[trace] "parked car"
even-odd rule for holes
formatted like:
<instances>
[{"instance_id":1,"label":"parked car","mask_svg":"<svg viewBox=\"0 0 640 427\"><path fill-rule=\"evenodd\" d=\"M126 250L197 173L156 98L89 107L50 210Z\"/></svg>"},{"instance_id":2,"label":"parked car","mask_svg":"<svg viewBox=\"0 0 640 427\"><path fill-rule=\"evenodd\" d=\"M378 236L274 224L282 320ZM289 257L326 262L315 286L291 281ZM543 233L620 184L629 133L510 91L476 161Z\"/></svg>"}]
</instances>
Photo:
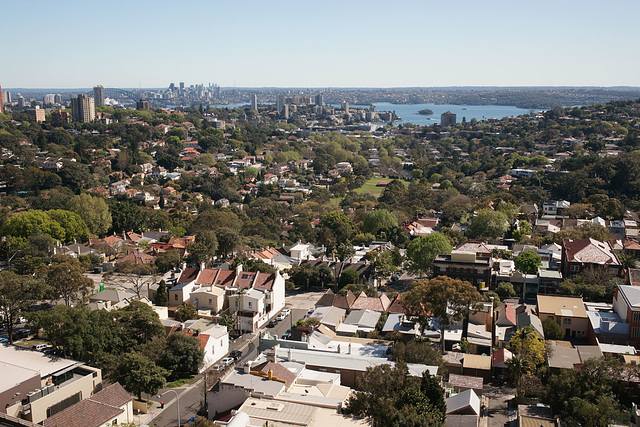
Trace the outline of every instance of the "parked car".
<instances>
[{"instance_id":1,"label":"parked car","mask_svg":"<svg viewBox=\"0 0 640 427\"><path fill-rule=\"evenodd\" d=\"M31 347L32 350L40 351L44 351L52 347L46 344L36 344Z\"/></svg>"},{"instance_id":2,"label":"parked car","mask_svg":"<svg viewBox=\"0 0 640 427\"><path fill-rule=\"evenodd\" d=\"M230 357L232 357L235 361L239 360L242 356L243 352L239 350L235 350L230 353Z\"/></svg>"},{"instance_id":3,"label":"parked car","mask_svg":"<svg viewBox=\"0 0 640 427\"><path fill-rule=\"evenodd\" d=\"M281 337L281 339L286 340L290 338L291 334L291 329L288 329Z\"/></svg>"},{"instance_id":4,"label":"parked car","mask_svg":"<svg viewBox=\"0 0 640 427\"><path fill-rule=\"evenodd\" d=\"M289 309L284 309L276 316L277 320L284 320L291 312L291 310Z\"/></svg>"},{"instance_id":5,"label":"parked car","mask_svg":"<svg viewBox=\"0 0 640 427\"><path fill-rule=\"evenodd\" d=\"M306 315L307 317L311 315L315 310L315 308L310 308L312 309L309 309Z\"/></svg>"},{"instance_id":6,"label":"parked car","mask_svg":"<svg viewBox=\"0 0 640 427\"><path fill-rule=\"evenodd\" d=\"M219 363L223 366L228 366L234 363L235 362L234 358L230 357L226 357Z\"/></svg>"},{"instance_id":7,"label":"parked car","mask_svg":"<svg viewBox=\"0 0 640 427\"><path fill-rule=\"evenodd\" d=\"M267 324L268 328L274 328L277 324L277 320L272 320Z\"/></svg>"}]
</instances>

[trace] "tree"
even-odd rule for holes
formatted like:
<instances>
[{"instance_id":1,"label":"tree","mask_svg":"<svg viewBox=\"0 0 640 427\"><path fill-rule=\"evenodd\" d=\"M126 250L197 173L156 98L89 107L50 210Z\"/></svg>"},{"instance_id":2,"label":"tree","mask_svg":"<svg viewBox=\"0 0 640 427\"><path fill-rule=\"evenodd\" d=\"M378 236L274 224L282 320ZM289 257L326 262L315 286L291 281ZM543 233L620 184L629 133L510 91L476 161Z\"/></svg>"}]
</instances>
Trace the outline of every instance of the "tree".
<instances>
[{"instance_id":1,"label":"tree","mask_svg":"<svg viewBox=\"0 0 640 427\"><path fill-rule=\"evenodd\" d=\"M112 223L111 213L107 204L102 198L92 196L88 194L83 194L72 197L67 206L69 210L77 214L85 220L91 234L98 236L102 236L106 234L111 227Z\"/></svg>"},{"instance_id":2,"label":"tree","mask_svg":"<svg viewBox=\"0 0 640 427\"><path fill-rule=\"evenodd\" d=\"M180 252L177 250L169 250L158 254L155 261L155 265L159 273L163 274L175 268L180 264L181 260Z\"/></svg>"},{"instance_id":3,"label":"tree","mask_svg":"<svg viewBox=\"0 0 640 427\"><path fill-rule=\"evenodd\" d=\"M164 352L160 360L160 365L171 372L171 378L178 378L197 373L204 359L204 352L201 348L199 338L180 332L174 332L168 337Z\"/></svg>"},{"instance_id":4,"label":"tree","mask_svg":"<svg viewBox=\"0 0 640 427\"><path fill-rule=\"evenodd\" d=\"M117 263L115 269L104 274L103 280L108 283L121 283L123 282L131 286L131 288L136 294L139 300L141 297L141 293L145 286L149 287L155 280L155 270L153 266L149 264L138 264L126 261Z\"/></svg>"},{"instance_id":5,"label":"tree","mask_svg":"<svg viewBox=\"0 0 640 427\"><path fill-rule=\"evenodd\" d=\"M339 284L341 288L349 284L356 283L358 282L359 278L359 277L358 273L354 270L346 270L341 273L339 280Z\"/></svg>"},{"instance_id":6,"label":"tree","mask_svg":"<svg viewBox=\"0 0 640 427\"><path fill-rule=\"evenodd\" d=\"M514 289L512 284L507 282L500 282L496 288L496 292L500 298L500 299L504 301L505 299L515 297L516 293Z\"/></svg>"},{"instance_id":7,"label":"tree","mask_svg":"<svg viewBox=\"0 0 640 427\"><path fill-rule=\"evenodd\" d=\"M129 305L121 309L116 312L118 323L121 327L123 332L123 336L129 339L133 339L136 344L144 344L152 340L156 337L164 336L166 333L158 315L150 306L140 301L132 300Z\"/></svg>"},{"instance_id":8,"label":"tree","mask_svg":"<svg viewBox=\"0 0 640 427\"><path fill-rule=\"evenodd\" d=\"M161 280L158 285L158 288L155 296L154 303L155 305L160 306L167 306L169 305L169 301L168 290L164 280Z\"/></svg>"},{"instance_id":9,"label":"tree","mask_svg":"<svg viewBox=\"0 0 640 427\"><path fill-rule=\"evenodd\" d=\"M481 209L471 220L466 235L470 238L488 238L495 239L502 236L508 228L507 216L503 212L495 211L488 209Z\"/></svg>"},{"instance_id":10,"label":"tree","mask_svg":"<svg viewBox=\"0 0 640 427\"><path fill-rule=\"evenodd\" d=\"M64 241L65 237L65 229L56 221L49 216L46 212L39 210L29 210L10 216L6 221L3 227L2 234L7 235L26 238L33 235L42 234L47 235L56 240Z\"/></svg>"},{"instance_id":11,"label":"tree","mask_svg":"<svg viewBox=\"0 0 640 427\"><path fill-rule=\"evenodd\" d=\"M524 275L524 281L523 288L522 297L525 298L526 286L526 275L536 274L541 263L541 259L539 255L535 252L531 250L527 250L522 252L519 256L514 259L514 264L516 269Z\"/></svg>"},{"instance_id":12,"label":"tree","mask_svg":"<svg viewBox=\"0 0 640 427\"><path fill-rule=\"evenodd\" d=\"M562 327L558 324L551 318L547 317L542 321L542 325L545 338L548 340L562 340L565 336L565 332Z\"/></svg>"},{"instance_id":13,"label":"tree","mask_svg":"<svg viewBox=\"0 0 640 427\"><path fill-rule=\"evenodd\" d=\"M88 240L89 236L89 230L85 220L76 213L65 210L57 209L47 211L47 214L63 228L65 232L64 238L61 241L68 242L79 241L84 242Z\"/></svg>"},{"instance_id":14,"label":"tree","mask_svg":"<svg viewBox=\"0 0 640 427\"><path fill-rule=\"evenodd\" d=\"M13 325L20 317L22 312L28 308L41 297L41 290L39 284L32 277L26 276L22 276L10 271L0 271L0 316L6 326L7 336L10 344L13 344Z\"/></svg>"},{"instance_id":15,"label":"tree","mask_svg":"<svg viewBox=\"0 0 640 427\"><path fill-rule=\"evenodd\" d=\"M444 362L442 355L438 351L434 349L430 342L423 342L415 340L412 340L405 343L401 341L394 343L392 356L394 361L402 361L406 363L414 363L425 364L431 366L443 366Z\"/></svg>"},{"instance_id":16,"label":"tree","mask_svg":"<svg viewBox=\"0 0 640 427\"><path fill-rule=\"evenodd\" d=\"M217 254L226 258L236 247L240 242L240 236L236 230L232 228L224 227L216 230L216 236L218 244Z\"/></svg>"},{"instance_id":17,"label":"tree","mask_svg":"<svg viewBox=\"0 0 640 427\"><path fill-rule=\"evenodd\" d=\"M323 263L315 267L311 262L306 262L294 267L289 270L290 280L294 283L296 287L309 287L307 286L319 287L323 285L329 285L334 283L335 279L334 275L331 269L327 264Z\"/></svg>"},{"instance_id":18,"label":"tree","mask_svg":"<svg viewBox=\"0 0 640 427\"><path fill-rule=\"evenodd\" d=\"M377 235L380 230L387 229L398 225L398 220L394 214L385 209L376 209L367 215L364 221L363 232L372 234Z\"/></svg>"},{"instance_id":19,"label":"tree","mask_svg":"<svg viewBox=\"0 0 640 427\"><path fill-rule=\"evenodd\" d=\"M428 373L424 374L422 379L408 376L406 364L399 362L394 366L386 364L367 369L362 379L357 385L358 391L351 395L345 404L344 413L360 416L372 417L374 427L393 426L413 426L417 427L439 425L444 423L446 405L444 399L444 392L435 378L430 377Z\"/></svg>"},{"instance_id":20,"label":"tree","mask_svg":"<svg viewBox=\"0 0 640 427\"><path fill-rule=\"evenodd\" d=\"M130 231L140 232L144 227L144 217L138 206L131 202L119 202L118 201L110 203L109 208L112 218L112 224L111 229L115 232L120 233Z\"/></svg>"},{"instance_id":21,"label":"tree","mask_svg":"<svg viewBox=\"0 0 640 427\"><path fill-rule=\"evenodd\" d=\"M441 233L435 232L426 236L416 238L407 246L406 255L409 262L407 270L415 274L426 276L431 270L433 261L438 255L451 253L452 247L448 239Z\"/></svg>"},{"instance_id":22,"label":"tree","mask_svg":"<svg viewBox=\"0 0 640 427\"><path fill-rule=\"evenodd\" d=\"M197 313L194 305L190 303L185 303L177 308L174 316L176 320L182 322L193 319L197 317Z\"/></svg>"},{"instance_id":23,"label":"tree","mask_svg":"<svg viewBox=\"0 0 640 427\"><path fill-rule=\"evenodd\" d=\"M50 299L55 299L62 298L66 306L70 306L72 302L81 302L85 301L89 293L95 285L92 279L86 277L82 274L86 271L86 266L79 261L70 256L62 255L54 255L51 264L47 266L43 266L39 271L39 276L43 278L47 286L47 293Z\"/></svg>"},{"instance_id":24,"label":"tree","mask_svg":"<svg viewBox=\"0 0 640 427\"><path fill-rule=\"evenodd\" d=\"M481 296L474 286L468 282L444 276L440 276L433 279L414 282L411 289L403 295L403 305L409 314L418 318L422 325L426 325L428 317L432 316L435 323L440 332L442 348L444 352L444 332L452 322L463 319L481 298Z\"/></svg>"},{"instance_id":25,"label":"tree","mask_svg":"<svg viewBox=\"0 0 640 427\"><path fill-rule=\"evenodd\" d=\"M215 231L209 230L202 230L197 233L195 242L189 245L187 249L188 253L187 259L189 263L199 265L203 262L207 263L214 257L218 249L218 242Z\"/></svg>"},{"instance_id":26,"label":"tree","mask_svg":"<svg viewBox=\"0 0 640 427\"><path fill-rule=\"evenodd\" d=\"M531 326L526 326L517 330L510 340L507 349L513 353L513 357L509 363L509 368L514 377L517 392L519 396L523 397L522 378L537 371L538 367L544 363L546 355L546 351L544 341L540 340L536 331Z\"/></svg>"},{"instance_id":27,"label":"tree","mask_svg":"<svg viewBox=\"0 0 640 427\"><path fill-rule=\"evenodd\" d=\"M143 392L154 396L165 384L168 371L158 366L152 361L139 352L125 353L119 360L116 368L111 375L111 381L120 383L130 393L135 394L141 401Z\"/></svg>"}]
</instances>

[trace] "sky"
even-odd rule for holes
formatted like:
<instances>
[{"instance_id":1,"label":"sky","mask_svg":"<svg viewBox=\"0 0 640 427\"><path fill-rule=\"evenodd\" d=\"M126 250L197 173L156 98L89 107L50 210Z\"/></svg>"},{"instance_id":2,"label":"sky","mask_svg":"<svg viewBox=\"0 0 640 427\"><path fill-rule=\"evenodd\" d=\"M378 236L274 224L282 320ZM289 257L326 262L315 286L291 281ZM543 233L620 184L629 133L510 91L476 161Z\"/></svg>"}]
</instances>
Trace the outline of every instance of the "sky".
<instances>
[{"instance_id":1,"label":"sky","mask_svg":"<svg viewBox=\"0 0 640 427\"><path fill-rule=\"evenodd\" d=\"M84 88L101 84L106 87L167 87L170 83L184 81L187 85L216 83L224 87L433 87L456 86L640 86L640 2L629 0L592 1L588 0L464 0L452 1L366 0L248 0L238 1L194 0L172 1L159 0L65 1L4 1L2 7L3 36L0 40L0 85L4 88Z\"/></svg>"}]
</instances>

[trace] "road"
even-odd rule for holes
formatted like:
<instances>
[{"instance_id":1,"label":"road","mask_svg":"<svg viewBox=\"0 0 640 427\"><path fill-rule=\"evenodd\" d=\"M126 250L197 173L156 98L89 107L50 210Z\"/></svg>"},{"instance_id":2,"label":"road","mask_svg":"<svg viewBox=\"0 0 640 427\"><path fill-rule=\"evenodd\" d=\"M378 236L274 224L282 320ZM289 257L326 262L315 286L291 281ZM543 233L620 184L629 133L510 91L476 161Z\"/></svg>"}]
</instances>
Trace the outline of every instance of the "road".
<instances>
[{"instance_id":1,"label":"road","mask_svg":"<svg viewBox=\"0 0 640 427\"><path fill-rule=\"evenodd\" d=\"M235 366L240 366L247 362L256 358L258 353L259 334L265 331L281 336L299 320L303 318L319 297L318 295L313 296L307 295L296 295L291 304L287 301L287 307L291 307L292 313L285 319L279 322L274 328L262 327L254 334L248 334L232 343L229 351L240 350L244 353L242 357ZM183 425L190 417L198 414L204 403L204 381L202 373L189 385L174 389L180 397L180 418ZM156 427L177 427L177 411L175 393L169 392L159 399L155 395L152 399L156 408L161 400L165 402L165 408L149 424ZM164 393L168 389L162 389L158 394Z\"/></svg>"}]
</instances>

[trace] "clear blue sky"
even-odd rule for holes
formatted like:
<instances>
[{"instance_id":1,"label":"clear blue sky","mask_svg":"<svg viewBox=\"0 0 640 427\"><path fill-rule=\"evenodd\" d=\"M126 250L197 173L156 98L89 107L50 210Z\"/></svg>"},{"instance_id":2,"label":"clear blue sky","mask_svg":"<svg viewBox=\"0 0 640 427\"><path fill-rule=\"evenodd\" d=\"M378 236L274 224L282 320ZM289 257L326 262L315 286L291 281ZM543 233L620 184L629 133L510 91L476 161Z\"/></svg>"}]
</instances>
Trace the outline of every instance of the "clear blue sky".
<instances>
[{"instance_id":1,"label":"clear blue sky","mask_svg":"<svg viewBox=\"0 0 640 427\"><path fill-rule=\"evenodd\" d=\"M223 86L254 87L367 87L519 85L542 86L640 86L640 1L509 0L499 1L461 0L457 1L349 0L251 0L237 1L193 0L64 1L3 1L0 82L3 87L65 88L90 87L99 84L111 87L166 87L170 82L191 84L215 82Z\"/></svg>"}]
</instances>

